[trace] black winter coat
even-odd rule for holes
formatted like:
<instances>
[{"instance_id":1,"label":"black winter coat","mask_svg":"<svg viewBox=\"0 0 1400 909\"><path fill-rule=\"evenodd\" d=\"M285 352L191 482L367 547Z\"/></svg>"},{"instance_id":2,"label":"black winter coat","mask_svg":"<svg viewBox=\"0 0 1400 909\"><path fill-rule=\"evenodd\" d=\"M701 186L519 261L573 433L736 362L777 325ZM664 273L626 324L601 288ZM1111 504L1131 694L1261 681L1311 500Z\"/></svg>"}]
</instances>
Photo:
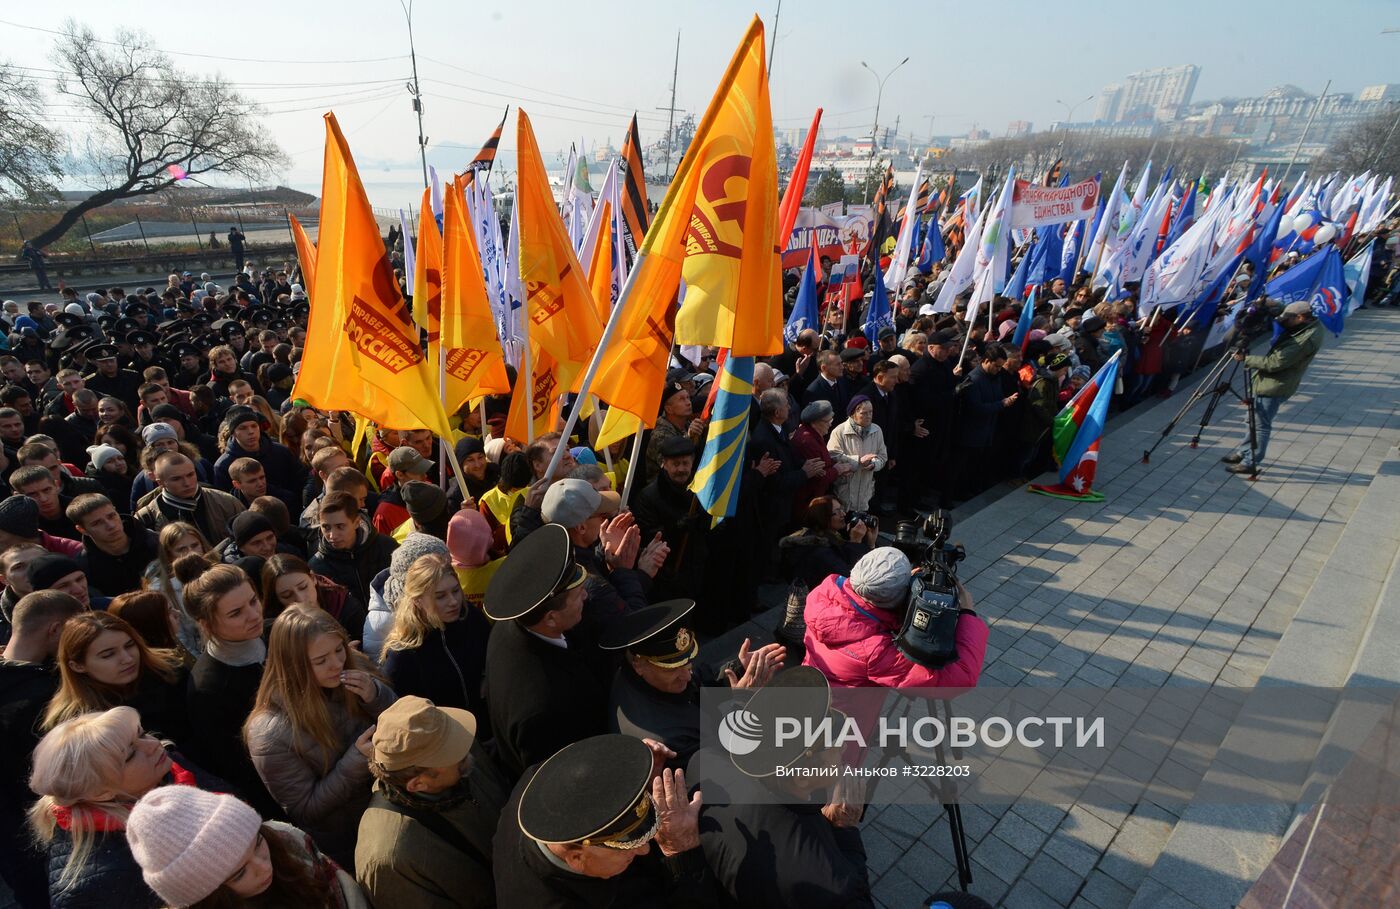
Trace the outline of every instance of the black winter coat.
<instances>
[{"instance_id":1,"label":"black winter coat","mask_svg":"<svg viewBox=\"0 0 1400 909\"><path fill-rule=\"evenodd\" d=\"M115 831L97 834L83 870L76 881L67 890L59 888L58 881L73 849L72 839L66 831L58 829L47 850L50 902L51 909L106 909L119 906L125 909L157 908L165 905L144 882L141 869L132 855L123 831Z\"/></svg>"},{"instance_id":2,"label":"black winter coat","mask_svg":"<svg viewBox=\"0 0 1400 909\"><path fill-rule=\"evenodd\" d=\"M487 646L485 694L496 737L497 755L502 770L511 781L518 779L527 767L543 761L568 744L605 732L608 691L580 646L572 645L564 649L531 634L514 621L505 621L494 627Z\"/></svg>"},{"instance_id":3,"label":"black winter coat","mask_svg":"<svg viewBox=\"0 0 1400 909\"><path fill-rule=\"evenodd\" d=\"M329 578L347 589L363 604L370 601L369 589L373 579L380 571L389 567L391 557L398 544L392 538L373 530L362 518L356 542L349 550L334 550L318 535L316 552L308 560L309 567L316 573Z\"/></svg>"},{"instance_id":4,"label":"black winter coat","mask_svg":"<svg viewBox=\"0 0 1400 909\"><path fill-rule=\"evenodd\" d=\"M1003 397L1001 381L998 376L986 372L979 366L974 368L968 379L967 388L960 393L961 405L960 423L956 437L958 445L965 448L986 448L992 445L999 413L1003 408L1002 401Z\"/></svg>"},{"instance_id":5,"label":"black winter coat","mask_svg":"<svg viewBox=\"0 0 1400 909\"><path fill-rule=\"evenodd\" d=\"M83 552L88 568L87 573L90 586L105 595L114 597L121 594L141 589L147 567L159 554L159 539L157 533L149 529L129 515L122 515L121 519L130 544L127 553L114 556L104 552L86 535L82 536Z\"/></svg>"},{"instance_id":6,"label":"black winter coat","mask_svg":"<svg viewBox=\"0 0 1400 909\"><path fill-rule=\"evenodd\" d=\"M191 671L186 700L194 737L191 753L203 765L235 786L243 798L256 808L264 818L283 819L286 815L269 793L253 765L242 737L242 727L251 712L263 672L263 664L232 666L215 659L206 651L199 655Z\"/></svg>"},{"instance_id":7,"label":"black winter coat","mask_svg":"<svg viewBox=\"0 0 1400 909\"><path fill-rule=\"evenodd\" d=\"M399 696L416 695L430 700L438 706L466 709L474 713L481 725L488 715L482 691L491 626L480 612L466 606L460 619L446 626L445 630L430 629L419 648L387 651L381 667L391 687ZM477 736L484 741L490 738L479 724Z\"/></svg>"}]
</instances>

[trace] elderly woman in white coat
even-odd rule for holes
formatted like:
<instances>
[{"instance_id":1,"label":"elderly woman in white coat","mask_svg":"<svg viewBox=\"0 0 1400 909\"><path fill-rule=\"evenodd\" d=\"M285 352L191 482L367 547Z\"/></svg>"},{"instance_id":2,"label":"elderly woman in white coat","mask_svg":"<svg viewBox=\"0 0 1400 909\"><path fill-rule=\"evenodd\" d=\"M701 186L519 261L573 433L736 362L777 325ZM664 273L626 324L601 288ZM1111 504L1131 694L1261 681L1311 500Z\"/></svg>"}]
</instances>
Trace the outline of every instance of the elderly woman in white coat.
<instances>
[{"instance_id":1,"label":"elderly woman in white coat","mask_svg":"<svg viewBox=\"0 0 1400 909\"><path fill-rule=\"evenodd\" d=\"M873 422L873 404L865 395L856 395L848 406L848 419L832 430L827 447L834 460L852 465L855 469L838 477L831 489L849 512L865 512L874 493L876 472L883 469L889 458L881 428Z\"/></svg>"}]
</instances>

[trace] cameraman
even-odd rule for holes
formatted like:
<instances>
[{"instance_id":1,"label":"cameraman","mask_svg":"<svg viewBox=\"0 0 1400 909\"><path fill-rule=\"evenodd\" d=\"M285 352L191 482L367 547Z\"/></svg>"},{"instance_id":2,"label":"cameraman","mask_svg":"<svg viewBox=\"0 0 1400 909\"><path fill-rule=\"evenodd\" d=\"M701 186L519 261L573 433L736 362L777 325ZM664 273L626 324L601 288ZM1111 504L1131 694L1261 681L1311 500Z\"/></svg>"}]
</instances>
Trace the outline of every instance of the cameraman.
<instances>
[{"instance_id":1,"label":"cameraman","mask_svg":"<svg viewBox=\"0 0 1400 909\"><path fill-rule=\"evenodd\" d=\"M960 582L956 585L960 607L955 633L957 659L935 671L911 662L896 648L894 637L900 630L914 572L906 554L891 546L872 549L855 563L849 578L831 574L807 596L804 664L821 670L833 687L974 688L982 670L989 633L986 623L972 611L972 598Z\"/></svg>"},{"instance_id":2,"label":"cameraman","mask_svg":"<svg viewBox=\"0 0 1400 909\"><path fill-rule=\"evenodd\" d=\"M1243 444L1233 453L1222 458L1229 472L1237 474L1253 473L1264 460L1273 422L1282 403L1296 392L1305 371L1323 345L1324 329L1314 316L1309 301L1297 301L1286 306L1277 321L1283 330L1264 355L1246 355L1243 349L1236 348L1233 357L1255 372L1252 385L1253 407L1256 430L1256 450L1251 453L1248 429Z\"/></svg>"}]
</instances>

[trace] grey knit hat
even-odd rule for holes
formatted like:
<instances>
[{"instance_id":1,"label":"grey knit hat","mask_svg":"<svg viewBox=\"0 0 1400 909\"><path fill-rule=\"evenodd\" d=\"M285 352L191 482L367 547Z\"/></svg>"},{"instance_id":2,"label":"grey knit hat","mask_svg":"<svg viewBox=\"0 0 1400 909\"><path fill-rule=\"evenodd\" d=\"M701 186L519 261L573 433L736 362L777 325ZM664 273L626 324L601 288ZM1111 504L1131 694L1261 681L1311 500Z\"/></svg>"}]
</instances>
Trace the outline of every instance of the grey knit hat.
<instances>
[{"instance_id":1,"label":"grey knit hat","mask_svg":"<svg viewBox=\"0 0 1400 909\"><path fill-rule=\"evenodd\" d=\"M392 554L389 569L389 574L385 581L384 590L385 603L392 608L403 590L404 581L411 566L419 559L427 555L438 554L451 558L446 542L433 536L415 531L407 535L402 543Z\"/></svg>"},{"instance_id":2,"label":"grey knit hat","mask_svg":"<svg viewBox=\"0 0 1400 909\"><path fill-rule=\"evenodd\" d=\"M898 549L891 547L880 547L872 550L857 561L853 567L849 581L854 592L874 605L883 608L892 608L899 605L907 595L910 587L912 567L907 557Z\"/></svg>"}]
</instances>

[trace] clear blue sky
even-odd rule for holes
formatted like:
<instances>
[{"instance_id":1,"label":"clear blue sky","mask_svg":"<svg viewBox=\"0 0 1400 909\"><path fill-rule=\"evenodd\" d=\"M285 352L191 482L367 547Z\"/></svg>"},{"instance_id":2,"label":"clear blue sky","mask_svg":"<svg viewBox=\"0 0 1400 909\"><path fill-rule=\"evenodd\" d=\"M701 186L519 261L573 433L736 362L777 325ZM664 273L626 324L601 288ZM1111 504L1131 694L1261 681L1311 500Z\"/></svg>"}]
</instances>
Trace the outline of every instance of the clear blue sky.
<instances>
[{"instance_id":1,"label":"clear blue sky","mask_svg":"<svg viewBox=\"0 0 1400 909\"><path fill-rule=\"evenodd\" d=\"M976 123L998 135L1012 119L1031 119L1039 128L1065 114L1057 99L1073 103L1134 70L1186 62L1203 67L1195 98L1253 95L1286 81L1316 93L1330 77L1335 91L1355 92L1367 84L1400 81L1400 35L1381 36L1382 27L1400 27L1400 5L1390 0L1340 0L1325 4L1295 0L1179 0L1171 3L1047 2L842 2L787 0L782 5L772 83L773 114L780 126L805 126L817 105L827 109L824 134L869 132L876 80L859 65L863 59L882 72L907 55L912 60L887 82L880 120L916 134L947 134L964 133ZM726 0L698 3L537 0L416 0L414 22L430 144L461 143L463 163L495 125L506 102L522 104L531 115L546 154L579 140L620 144L631 110L639 110L643 138L649 142L664 130L676 33L682 31L677 106L699 114L753 12L771 26L777 0L754 5ZM272 129L295 163L284 181L318 181L325 109L335 109L362 167L409 166L416 161L416 127L403 84L409 76L407 29L397 0L255 0L185 7L105 0L67 0L62 4L8 5L0 15L0 57L27 67L52 69L55 37L6 23L54 29L69 15L109 36L119 26L143 28L163 49L213 57L177 56L175 61L192 73L220 72L268 107ZM280 59L284 63L247 63L228 58ZM513 117L502 147L514 148ZM1093 114L1091 101L1077 110L1077 120Z\"/></svg>"}]
</instances>

